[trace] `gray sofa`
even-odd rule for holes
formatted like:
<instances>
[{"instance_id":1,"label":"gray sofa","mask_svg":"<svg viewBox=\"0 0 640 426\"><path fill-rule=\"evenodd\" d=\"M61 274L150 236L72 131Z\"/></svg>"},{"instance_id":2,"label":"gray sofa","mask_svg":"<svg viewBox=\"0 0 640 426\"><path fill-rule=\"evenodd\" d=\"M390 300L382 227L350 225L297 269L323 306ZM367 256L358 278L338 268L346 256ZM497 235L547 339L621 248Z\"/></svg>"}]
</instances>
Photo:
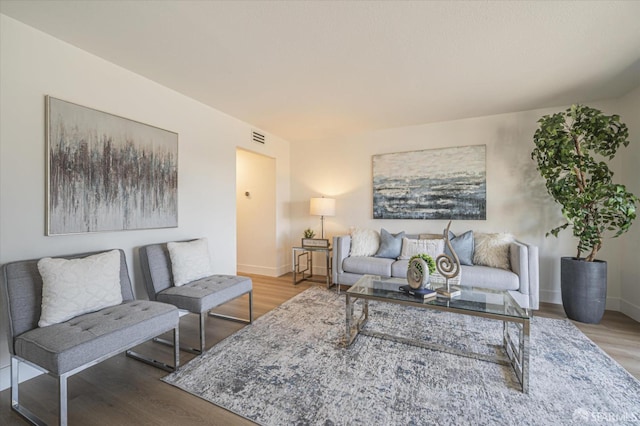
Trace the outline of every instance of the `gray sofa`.
<instances>
[{"instance_id":1,"label":"gray sofa","mask_svg":"<svg viewBox=\"0 0 640 426\"><path fill-rule=\"evenodd\" d=\"M508 290L521 306L535 309L539 309L539 274L538 247L517 241L510 244L509 254L511 270L476 265L472 266L462 265L460 286L479 287L504 290ZM388 277L406 277L408 260L402 260L374 257L350 257L351 239L350 235L333 236L332 279L334 284L345 285L352 285L361 277L366 274ZM407 235L408 238L418 238L418 235Z\"/></svg>"}]
</instances>

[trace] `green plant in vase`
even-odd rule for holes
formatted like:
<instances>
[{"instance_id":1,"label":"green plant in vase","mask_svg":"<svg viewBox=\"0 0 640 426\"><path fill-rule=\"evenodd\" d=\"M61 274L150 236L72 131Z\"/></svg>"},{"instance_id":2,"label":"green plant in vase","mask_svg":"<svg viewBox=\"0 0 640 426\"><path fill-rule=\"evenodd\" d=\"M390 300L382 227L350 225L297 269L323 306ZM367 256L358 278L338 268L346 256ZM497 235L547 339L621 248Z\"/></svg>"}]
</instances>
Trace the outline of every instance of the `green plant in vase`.
<instances>
[{"instance_id":1,"label":"green plant in vase","mask_svg":"<svg viewBox=\"0 0 640 426\"><path fill-rule=\"evenodd\" d=\"M419 254L413 255L409 260L409 264L410 266L412 260L417 259L421 259L425 261L427 265L429 272L428 270L428 275L432 274L436 271L436 267L434 259L429 255L425 253L421 253ZM416 266L419 271L423 274L424 274L424 272L422 268L422 265L418 263Z\"/></svg>"},{"instance_id":2,"label":"green plant in vase","mask_svg":"<svg viewBox=\"0 0 640 426\"><path fill-rule=\"evenodd\" d=\"M566 111L544 116L538 121L539 126L534 135L535 148L530 156L537 162L537 169L545 180L547 191L560 206L566 222L546 233L557 237L559 232L570 227L578 241L576 256L561 258L561 285L563 305L568 317L582 322L595 323L599 322L604 312L606 297L606 262L597 260L596 256L602 245L605 232L614 232L613 237L618 237L629 229L636 216L637 197L628 191L624 185L612 182L613 172L606 163L615 157L618 148L629 145L627 126L621 122L618 115L606 116L599 110L582 105L573 105Z\"/></svg>"},{"instance_id":3,"label":"green plant in vase","mask_svg":"<svg viewBox=\"0 0 640 426\"><path fill-rule=\"evenodd\" d=\"M308 228L304 230L304 238L308 238L311 239L315 237L315 233L312 229Z\"/></svg>"}]
</instances>

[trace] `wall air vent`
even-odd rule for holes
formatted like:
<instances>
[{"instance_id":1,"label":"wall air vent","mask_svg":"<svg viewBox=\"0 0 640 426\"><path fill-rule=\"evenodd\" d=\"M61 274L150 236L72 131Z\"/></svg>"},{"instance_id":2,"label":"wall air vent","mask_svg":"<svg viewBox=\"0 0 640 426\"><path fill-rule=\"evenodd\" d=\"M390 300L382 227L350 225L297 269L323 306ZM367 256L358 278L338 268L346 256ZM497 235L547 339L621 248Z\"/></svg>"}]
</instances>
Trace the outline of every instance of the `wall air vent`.
<instances>
[{"instance_id":1,"label":"wall air vent","mask_svg":"<svg viewBox=\"0 0 640 426\"><path fill-rule=\"evenodd\" d=\"M266 136L265 135L261 133L256 131L252 131L252 141L262 144L265 144L266 140Z\"/></svg>"}]
</instances>

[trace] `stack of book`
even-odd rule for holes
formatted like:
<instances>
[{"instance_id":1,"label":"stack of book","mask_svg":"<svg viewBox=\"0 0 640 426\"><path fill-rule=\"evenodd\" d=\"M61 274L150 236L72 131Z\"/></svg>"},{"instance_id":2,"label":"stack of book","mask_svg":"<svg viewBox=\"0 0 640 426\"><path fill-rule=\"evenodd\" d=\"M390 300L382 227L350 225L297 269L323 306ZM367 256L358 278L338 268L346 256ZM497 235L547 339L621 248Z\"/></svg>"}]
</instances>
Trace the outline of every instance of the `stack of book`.
<instances>
[{"instance_id":1,"label":"stack of book","mask_svg":"<svg viewBox=\"0 0 640 426\"><path fill-rule=\"evenodd\" d=\"M408 285L404 285L400 286L400 290L407 294L419 299L425 300L437 297L437 291L425 288L415 289L412 288Z\"/></svg>"}]
</instances>

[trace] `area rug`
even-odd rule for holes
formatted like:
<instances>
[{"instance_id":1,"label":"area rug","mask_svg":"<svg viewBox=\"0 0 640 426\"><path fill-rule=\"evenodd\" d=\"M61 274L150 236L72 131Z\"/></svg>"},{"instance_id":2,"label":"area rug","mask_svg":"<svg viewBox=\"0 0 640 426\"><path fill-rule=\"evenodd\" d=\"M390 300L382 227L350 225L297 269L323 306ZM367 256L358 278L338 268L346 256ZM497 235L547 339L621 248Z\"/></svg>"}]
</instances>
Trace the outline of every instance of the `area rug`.
<instances>
[{"instance_id":1,"label":"area rug","mask_svg":"<svg viewBox=\"0 0 640 426\"><path fill-rule=\"evenodd\" d=\"M344 296L314 286L224 340L202 355L162 380L262 425L456 425L460 424L531 425L640 424L640 383L568 321L534 317L531 327L530 392L522 394L511 367L360 335L350 348L344 348ZM486 319L380 303L371 303L368 329L430 340L476 351L494 352L501 341L501 322Z\"/></svg>"}]
</instances>

